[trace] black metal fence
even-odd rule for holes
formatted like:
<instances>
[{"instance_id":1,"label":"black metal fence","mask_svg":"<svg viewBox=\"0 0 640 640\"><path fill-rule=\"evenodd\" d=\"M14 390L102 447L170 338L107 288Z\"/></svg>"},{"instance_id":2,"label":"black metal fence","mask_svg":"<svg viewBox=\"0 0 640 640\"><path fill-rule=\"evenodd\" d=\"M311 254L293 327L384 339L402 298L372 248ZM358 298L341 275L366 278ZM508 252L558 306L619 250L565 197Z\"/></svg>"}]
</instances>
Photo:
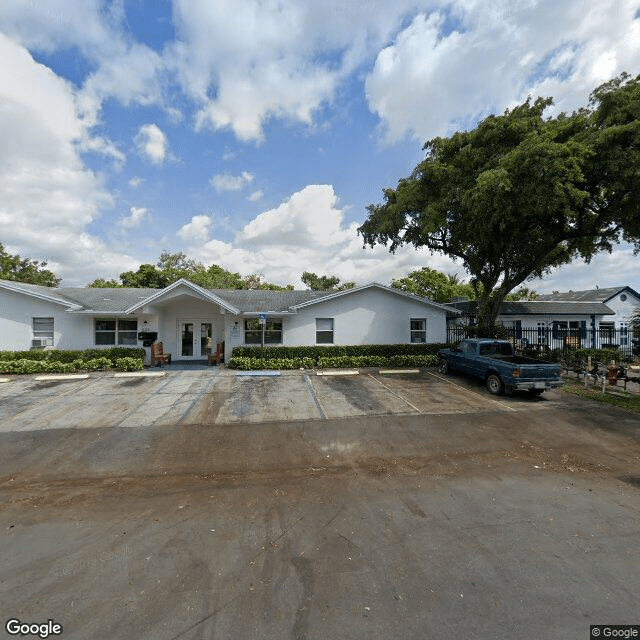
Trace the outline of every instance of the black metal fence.
<instances>
[{"instance_id":1,"label":"black metal fence","mask_svg":"<svg viewBox=\"0 0 640 640\"><path fill-rule=\"evenodd\" d=\"M619 329L604 327L593 329L588 327L572 328L566 328L555 326L540 326L538 327L499 327L492 337L510 340L516 349L523 350L544 352L552 350L585 349L617 349L626 357L640 354L640 333L625 328ZM452 324L447 327L447 342L454 343L468 337L478 337L473 327Z\"/></svg>"}]
</instances>

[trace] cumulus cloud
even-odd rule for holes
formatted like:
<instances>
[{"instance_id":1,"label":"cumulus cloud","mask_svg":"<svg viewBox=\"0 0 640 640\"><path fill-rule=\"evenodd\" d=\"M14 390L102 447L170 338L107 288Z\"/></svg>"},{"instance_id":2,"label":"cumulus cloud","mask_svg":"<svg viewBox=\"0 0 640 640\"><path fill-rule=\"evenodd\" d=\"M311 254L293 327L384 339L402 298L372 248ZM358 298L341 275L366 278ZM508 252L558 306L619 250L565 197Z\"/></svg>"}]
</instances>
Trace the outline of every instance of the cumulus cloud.
<instances>
[{"instance_id":1,"label":"cumulus cloud","mask_svg":"<svg viewBox=\"0 0 640 640\"><path fill-rule=\"evenodd\" d=\"M147 209L142 207L131 207L129 215L121 218L118 225L125 229L130 229L138 227L142 225L142 223L150 219L149 213Z\"/></svg>"},{"instance_id":2,"label":"cumulus cloud","mask_svg":"<svg viewBox=\"0 0 640 640\"><path fill-rule=\"evenodd\" d=\"M581 2L499 0L489 5L478 0L458 0L450 3L440 2L441 8L435 11L418 13L395 37L393 42L379 52L365 85L370 108L380 117L390 142L409 134L421 140L471 126L490 112L499 112L524 100L529 96L554 96L559 110L571 110L583 105L592 89L624 70L636 70L640 61L640 21L634 18L637 6L612 0L588 4L588 11Z\"/></svg>"},{"instance_id":3,"label":"cumulus cloud","mask_svg":"<svg viewBox=\"0 0 640 640\"><path fill-rule=\"evenodd\" d=\"M87 227L101 216L103 211L113 205L113 198L104 185L100 177L85 167L80 155L80 141L88 136L83 121L78 117L73 87L46 67L37 63L22 46L0 34L0 146L3 150L0 170L0 236L8 250L38 259L48 259L50 268L64 278L79 279L91 273L99 254L102 268L115 272L123 266L135 263L131 257L109 250L101 240L87 232Z\"/></svg>"},{"instance_id":4,"label":"cumulus cloud","mask_svg":"<svg viewBox=\"0 0 640 640\"><path fill-rule=\"evenodd\" d=\"M250 172L244 171L238 176L234 176L227 174L219 174L214 176L211 180L211 184L218 192L231 191L238 191L244 188L245 186L253 181L254 177Z\"/></svg>"},{"instance_id":5,"label":"cumulus cloud","mask_svg":"<svg viewBox=\"0 0 640 640\"><path fill-rule=\"evenodd\" d=\"M387 249L381 246L365 250L356 231L357 223L345 223L345 210L341 208L332 185L308 185L274 208L261 213L242 228L231 242L210 238L209 232L214 220L208 216L194 216L177 234L185 243L184 249L187 254L207 264L214 263L243 274L260 273L272 282L303 287L300 275L306 270L322 274L336 275L344 281L356 281L362 285L375 279L386 284L425 264L450 272L460 272L460 267L445 257L430 257L427 252L402 247L391 259Z\"/></svg>"},{"instance_id":6,"label":"cumulus cloud","mask_svg":"<svg viewBox=\"0 0 640 640\"><path fill-rule=\"evenodd\" d=\"M323 105L332 101L341 82L359 66L379 43L384 42L414 2L402 0L392 3L346 3L342 0L329 0L300 3L220 0L213 5L207 0L174 0L174 18L179 38L170 50L171 64L178 72L180 81L186 92L203 105L196 117L196 128L229 129L240 139L246 141L263 141L263 125L270 117L310 124L316 111Z\"/></svg>"},{"instance_id":7,"label":"cumulus cloud","mask_svg":"<svg viewBox=\"0 0 640 640\"><path fill-rule=\"evenodd\" d=\"M190 222L182 226L178 232L178 236L184 241L191 243L199 243L206 242L209 238L209 229L211 228L213 221L210 216L204 214L198 215L192 217Z\"/></svg>"},{"instance_id":8,"label":"cumulus cloud","mask_svg":"<svg viewBox=\"0 0 640 640\"><path fill-rule=\"evenodd\" d=\"M159 127L155 124L142 125L134 139L139 154L154 165L161 165L164 161L167 151L167 140L165 135Z\"/></svg>"}]
</instances>

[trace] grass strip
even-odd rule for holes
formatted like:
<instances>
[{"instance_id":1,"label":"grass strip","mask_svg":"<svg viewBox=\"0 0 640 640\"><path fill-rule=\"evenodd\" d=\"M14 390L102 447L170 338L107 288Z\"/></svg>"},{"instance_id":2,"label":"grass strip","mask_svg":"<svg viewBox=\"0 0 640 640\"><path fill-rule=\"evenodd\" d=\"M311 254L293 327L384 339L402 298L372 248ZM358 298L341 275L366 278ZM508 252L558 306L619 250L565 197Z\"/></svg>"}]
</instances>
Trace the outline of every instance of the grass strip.
<instances>
[{"instance_id":1,"label":"grass strip","mask_svg":"<svg viewBox=\"0 0 640 640\"><path fill-rule=\"evenodd\" d=\"M600 389L585 389L577 384L567 383L561 388L566 392L582 397L629 410L636 413L640 413L640 395L618 390L614 393L607 392L603 395Z\"/></svg>"}]
</instances>

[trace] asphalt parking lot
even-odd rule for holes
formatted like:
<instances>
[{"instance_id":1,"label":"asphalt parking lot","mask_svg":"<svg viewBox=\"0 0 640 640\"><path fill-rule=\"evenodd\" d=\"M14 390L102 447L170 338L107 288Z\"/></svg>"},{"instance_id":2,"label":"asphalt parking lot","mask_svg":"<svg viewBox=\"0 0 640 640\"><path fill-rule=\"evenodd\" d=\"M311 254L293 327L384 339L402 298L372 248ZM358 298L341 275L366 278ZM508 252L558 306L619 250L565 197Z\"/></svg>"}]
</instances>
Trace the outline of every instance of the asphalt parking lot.
<instances>
[{"instance_id":1,"label":"asphalt parking lot","mask_svg":"<svg viewBox=\"0 0 640 640\"><path fill-rule=\"evenodd\" d=\"M243 375L226 369L172 370L167 366L168 371L150 370L143 376L115 376L111 373L93 374L87 377L17 376L0 386L0 432L72 428L83 429L201 424L242 424L281 421L325 419L377 415L414 415L464 413L486 410L510 412L552 407L552 392L539 402L524 396L493 398L476 382L450 376L443 376L434 370L413 374L382 374L377 370L361 370L358 376L338 371L317 375L312 371L285 371L277 375Z\"/></svg>"},{"instance_id":2,"label":"asphalt parking lot","mask_svg":"<svg viewBox=\"0 0 640 640\"><path fill-rule=\"evenodd\" d=\"M31 623L53 621L63 626L62 638L148 639L271 638L492 638L589 638L589 624L639 624L637 554L640 519L640 422L637 415L552 390L536 400L523 396L496 399L473 381L458 377L444 378L433 369L416 375L386 375L364 370L357 376L318 376L297 370L277 377L240 377L224 370L165 372L164 377L118 378L104 374L68 381L19 378L0 385L0 604L3 623L12 618Z\"/></svg>"}]
</instances>

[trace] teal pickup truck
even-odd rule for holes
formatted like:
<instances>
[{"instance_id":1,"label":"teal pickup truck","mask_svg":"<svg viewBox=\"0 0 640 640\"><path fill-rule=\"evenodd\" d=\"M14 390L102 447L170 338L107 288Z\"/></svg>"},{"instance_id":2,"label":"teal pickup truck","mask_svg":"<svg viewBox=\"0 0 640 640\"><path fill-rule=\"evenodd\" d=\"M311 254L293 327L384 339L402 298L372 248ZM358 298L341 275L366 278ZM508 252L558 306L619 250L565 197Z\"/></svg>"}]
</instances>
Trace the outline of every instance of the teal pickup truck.
<instances>
[{"instance_id":1,"label":"teal pickup truck","mask_svg":"<svg viewBox=\"0 0 640 640\"><path fill-rule=\"evenodd\" d=\"M454 371L467 374L484 380L488 390L495 395L506 394L510 395L514 390L524 390L533 395L538 395L546 390L563 384L560 377L560 365L515 354L511 343L505 340L479 339L464 339L456 348L439 350L439 370L445 374Z\"/></svg>"}]
</instances>

